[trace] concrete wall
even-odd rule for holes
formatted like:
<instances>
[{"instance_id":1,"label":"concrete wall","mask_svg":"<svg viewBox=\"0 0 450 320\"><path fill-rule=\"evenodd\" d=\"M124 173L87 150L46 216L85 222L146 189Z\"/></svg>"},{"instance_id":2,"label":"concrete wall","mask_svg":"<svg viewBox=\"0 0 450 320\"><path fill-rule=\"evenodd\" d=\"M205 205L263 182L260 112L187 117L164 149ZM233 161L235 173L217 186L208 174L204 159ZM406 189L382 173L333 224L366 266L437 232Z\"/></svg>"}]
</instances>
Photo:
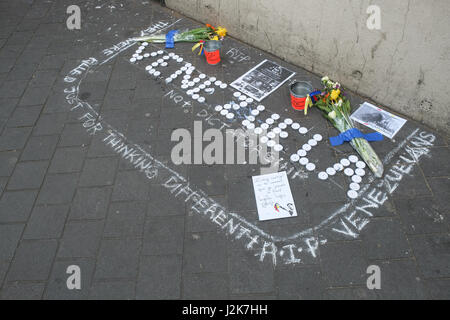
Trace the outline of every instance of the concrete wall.
<instances>
[{"instance_id":1,"label":"concrete wall","mask_svg":"<svg viewBox=\"0 0 450 320\"><path fill-rule=\"evenodd\" d=\"M450 1L442 0L300 0L166 0L166 5L174 10L200 21L227 27L230 35L276 55L294 64L321 75L328 75L350 89L370 98L383 105L448 133L450 132L449 99L450 77ZM369 16L366 12L368 5L378 5L381 9L381 30L368 30L366 23Z\"/></svg>"}]
</instances>

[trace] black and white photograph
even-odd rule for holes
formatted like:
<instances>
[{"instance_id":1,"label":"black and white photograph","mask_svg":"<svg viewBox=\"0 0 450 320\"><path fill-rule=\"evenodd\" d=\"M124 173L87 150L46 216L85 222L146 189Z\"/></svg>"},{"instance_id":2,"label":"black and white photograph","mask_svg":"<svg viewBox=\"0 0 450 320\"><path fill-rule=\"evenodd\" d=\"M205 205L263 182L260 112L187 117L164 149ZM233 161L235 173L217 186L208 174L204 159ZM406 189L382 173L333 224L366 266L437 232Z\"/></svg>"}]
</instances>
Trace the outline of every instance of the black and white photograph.
<instances>
[{"instance_id":1,"label":"black and white photograph","mask_svg":"<svg viewBox=\"0 0 450 320\"><path fill-rule=\"evenodd\" d=\"M375 106L369 103L365 102L351 115L351 119L352 119L370 128L379 132L392 140L394 137L403 126L406 122L406 120L386 111Z\"/></svg>"},{"instance_id":2,"label":"black and white photograph","mask_svg":"<svg viewBox=\"0 0 450 320\"><path fill-rule=\"evenodd\" d=\"M251 97L259 102L261 101L277 89L296 73L275 63L266 59L233 82L231 84L232 87Z\"/></svg>"}]
</instances>

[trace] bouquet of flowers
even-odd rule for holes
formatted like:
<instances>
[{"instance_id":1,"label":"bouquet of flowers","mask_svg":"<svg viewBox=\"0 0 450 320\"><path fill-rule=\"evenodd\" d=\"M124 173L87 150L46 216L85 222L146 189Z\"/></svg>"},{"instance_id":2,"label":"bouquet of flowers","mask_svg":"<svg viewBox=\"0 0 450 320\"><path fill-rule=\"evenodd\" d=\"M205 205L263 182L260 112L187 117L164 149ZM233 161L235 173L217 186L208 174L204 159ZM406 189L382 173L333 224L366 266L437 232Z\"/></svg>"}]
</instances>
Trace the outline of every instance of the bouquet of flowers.
<instances>
[{"instance_id":1,"label":"bouquet of flowers","mask_svg":"<svg viewBox=\"0 0 450 320\"><path fill-rule=\"evenodd\" d=\"M314 104L316 106L322 111L325 118L326 118L342 133L354 128L355 128L353 121L350 118L351 109L350 102L345 95L340 84L332 81L327 77L323 77L322 82L324 89L322 93ZM354 138L349 142L352 146L359 154L377 178L381 178L383 174L383 165L379 158L367 140L363 138ZM311 98L308 96L305 107L305 113L307 113L307 108L313 105Z\"/></svg>"},{"instance_id":2,"label":"bouquet of flowers","mask_svg":"<svg viewBox=\"0 0 450 320\"><path fill-rule=\"evenodd\" d=\"M193 50L198 47L202 43L207 40L221 40L225 37L227 33L227 29L223 27L219 27L215 28L209 24L207 24L203 27L176 33L173 36L173 42L198 42L198 44L194 46ZM163 34L156 35L146 36L134 38L135 41L147 42L158 43L166 43L166 36L167 35Z\"/></svg>"}]
</instances>

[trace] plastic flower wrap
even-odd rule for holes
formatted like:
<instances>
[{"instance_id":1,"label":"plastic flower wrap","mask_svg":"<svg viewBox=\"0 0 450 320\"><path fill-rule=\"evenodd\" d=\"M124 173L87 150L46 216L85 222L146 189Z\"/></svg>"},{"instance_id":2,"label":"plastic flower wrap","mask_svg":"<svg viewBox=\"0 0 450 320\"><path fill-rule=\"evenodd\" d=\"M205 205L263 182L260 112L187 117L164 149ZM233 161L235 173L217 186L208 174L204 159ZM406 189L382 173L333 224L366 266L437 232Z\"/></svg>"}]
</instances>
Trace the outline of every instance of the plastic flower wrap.
<instances>
[{"instance_id":1,"label":"plastic flower wrap","mask_svg":"<svg viewBox=\"0 0 450 320\"><path fill-rule=\"evenodd\" d=\"M323 77L322 82L324 89L321 96L315 104L323 113L324 117L326 118L342 133L354 128L355 128L353 121L350 118L351 109L350 102L343 94L342 89L339 83L331 81L328 77ZM381 178L384 170L382 162L367 140L363 138L356 138L350 141L350 143L366 163L376 177Z\"/></svg>"}]
</instances>

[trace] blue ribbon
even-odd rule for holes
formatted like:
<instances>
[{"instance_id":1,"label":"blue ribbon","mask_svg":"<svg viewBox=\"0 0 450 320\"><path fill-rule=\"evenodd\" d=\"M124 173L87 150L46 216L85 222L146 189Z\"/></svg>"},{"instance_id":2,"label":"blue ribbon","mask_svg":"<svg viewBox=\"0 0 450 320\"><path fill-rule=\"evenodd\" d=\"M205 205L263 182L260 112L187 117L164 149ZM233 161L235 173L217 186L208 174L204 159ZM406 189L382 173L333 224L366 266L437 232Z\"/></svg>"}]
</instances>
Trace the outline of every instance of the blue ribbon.
<instances>
[{"instance_id":1,"label":"blue ribbon","mask_svg":"<svg viewBox=\"0 0 450 320\"><path fill-rule=\"evenodd\" d=\"M352 129L346 131L335 137L330 137L330 142L332 146L337 146L341 145L345 142L349 142L354 139L357 138L363 138L367 140L368 141L382 141L383 139L383 135L377 132L375 132L367 134L363 134L360 130L356 128L352 128Z\"/></svg>"},{"instance_id":2,"label":"blue ribbon","mask_svg":"<svg viewBox=\"0 0 450 320\"><path fill-rule=\"evenodd\" d=\"M175 34L178 33L178 30L170 30L166 35L166 48L174 48L174 39L173 39Z\"/></svg>"},{"instance_id":3,"label":"blue ribbon","mask_svg":"<svg viewBox=\"0 0 450 320\"><path fill-rule=\"evenodd\" d=\"M313 102L315 102L313 98L314 98L314 97L316 98L316 102L319 98L315 97L315 96L320 95L321 93L321 91L315 91L313 92L312 92L309 94Z\"/></svg>"}]
</instances>

